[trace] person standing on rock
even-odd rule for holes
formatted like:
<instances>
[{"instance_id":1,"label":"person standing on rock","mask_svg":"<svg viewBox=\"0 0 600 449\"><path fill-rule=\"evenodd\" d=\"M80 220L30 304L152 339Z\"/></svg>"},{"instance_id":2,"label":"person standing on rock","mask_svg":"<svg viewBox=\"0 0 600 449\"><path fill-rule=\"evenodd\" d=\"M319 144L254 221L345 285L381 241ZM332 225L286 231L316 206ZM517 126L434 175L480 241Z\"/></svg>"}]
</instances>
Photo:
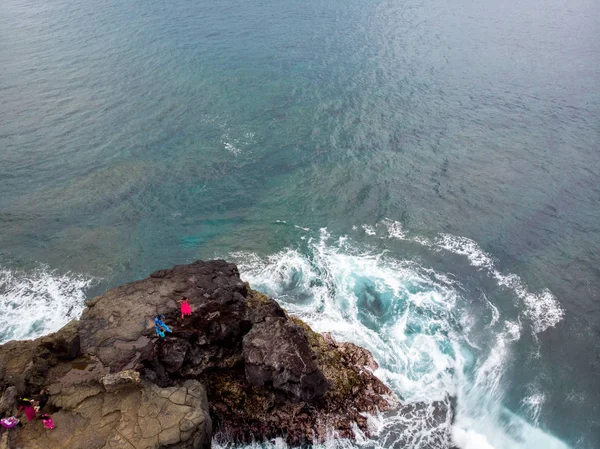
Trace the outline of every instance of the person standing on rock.
<instances>
[{"instance_id":1,"label":"person standing on rock","mask_svg":"<svg viewBox=\"0 0 600 449\"><path fill-rule=\"evenodd\" d=\"M48 401L49 397L48 393L45 389L41 389L39 396L39 399L36 405L34 406L36 413L38 413L44 408Z\"/></svg>"},{"instance_id":2,"label":"person standing on rock","mask_svg":"<svg viewBox=\"0 0 600 449\"><path fill-rule=\"evenodd\" d=\"M161 338L165 338L165 332L169 332L170 333L172 332L168 326L163 322L164 316L165 315L156 315L154 319L155 327L157 335L161 337Z\"/></svg>"},{"instance_id":3,"label":"person standing on rock","mask_svg":"<svg viewBox=\"0 0 600 449\"><path fill-rule=\"evenodd\" d=\"M26 398L21 398L17 401L19 408L19 410L23 410L26 416L28 421L33 421L36 417L36 412L30 400Z\"/></svg>"},{"instance_id":4,"label":"person standing on rock","mask_svg":"<svg viewBox=\"0 0 600 449\"><path fill-rule=\"evenodd\" d=\"M187 315L191 315L192 311L188 301L188 298L184 297L179 301L181 304L181 312L182 320Z\"/></svg>"}]
</instances>

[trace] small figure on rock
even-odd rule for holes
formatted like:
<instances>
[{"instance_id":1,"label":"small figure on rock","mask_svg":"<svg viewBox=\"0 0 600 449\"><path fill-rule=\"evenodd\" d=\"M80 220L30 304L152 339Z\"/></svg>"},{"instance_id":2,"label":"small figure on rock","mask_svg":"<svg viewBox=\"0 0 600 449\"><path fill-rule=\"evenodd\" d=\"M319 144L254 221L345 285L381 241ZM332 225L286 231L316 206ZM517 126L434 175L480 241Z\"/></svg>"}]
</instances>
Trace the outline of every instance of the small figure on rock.
<instances>
[{"instance_id":1,"label":"small figure on rock","mask_svg":"<svg viewBox=\"0 0 600 449\"><path fill-rule=\"evenodd\" d=\"M168 326L163 322L164 318L165 318L164 315L157 315L154 319L155 327L157 335L162 338L165 338L165 332L169 332L170 333L172 332Z\"/></svg>"},{"instance_id":2,"label":"small figure on rock","mask_svg":"<svg viewBox=\"0 0 600 449\"><path fill-rule=\"evenodd\" d=\"M35 404L34 408L37 414L38 413L44 408L48 401L49 397L48 392L44 389L42 389L39 394L39 398L36 405Z\"/></svg>"},{"instance_id":3,"label":"small figure on rock","mask_svg":"<svg viewBox=\"0 0 600 449\"><path fill-rule=\"evenodd\" d=\"M54 428L54 423L51 417L47 414L44 414L39 417L41 418L43 422L43 426L47 429L49 429L49 430Z\"/></svg>"},{"instance_id":4,"label":"small figure on rock","mask_svg":"<svg viewBox=\"0 0 600 449\"><path fill-rule=\"evenodd\" d=\"M187 315L191 315L192 311L190 304L189 306L188 298L184 297L179 301L181 304L181 310L182 320Z\"/></svg>"},{"instance_id":5,"label":"small figure on rock","mask_svg":"<svg viewBox=\"0 0 600 449\"><path fill-rule=\"evenodd\" d=\"M33 421L36 417L36 412L34 408L30 399L26 398L19 398L17 402L18 406L19 406L19 410L23 410L26 416L28 421Z\"/></svg>"}]
</instances>

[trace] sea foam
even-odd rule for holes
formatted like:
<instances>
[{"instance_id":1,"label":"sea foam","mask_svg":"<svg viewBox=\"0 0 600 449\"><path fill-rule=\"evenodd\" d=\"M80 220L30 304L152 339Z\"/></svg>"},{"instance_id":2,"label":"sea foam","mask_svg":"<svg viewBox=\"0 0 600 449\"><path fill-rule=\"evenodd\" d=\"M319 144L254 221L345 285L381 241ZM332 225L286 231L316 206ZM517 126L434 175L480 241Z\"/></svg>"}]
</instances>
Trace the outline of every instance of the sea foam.
<instances>
[{"instance_id":1,"label":"sea foam","mask_svg":"<svg viewBox=\"0 0 600 449\"><path fill-rule=\"evenodd\" d=\"M45 267L41 267L29 272L0 268L0 308L3 312L0 316L0 344L12 340L32 339L58 330L70 321L79 318L84 308L85 292L95 281L90 277L70 273L64 274L59 274Z\"/></svg>"},{"instance_id":2,"label":"sea foam","mask_svg":"<svg viewBox=\"0 0 600 449\"><path fill-rule=\"evenodd\" d=\"M419 236L409 236L403 229L401 223L386 218L372 227L374 236L376 229L381 229L383 235L389 238L414 242L438 251L445 251L466 257L471 266L487 273L501 287L512 291L516 299L520 300L524 312L524 316L531 321L533 334L538 334L556 325L562 320L564 313L557 298L550 290L544 289L539 292L530 292L520 277L513 273L504 274L496 268L493 258L481 248L479 244L473 240L465 237L442 233L436 238L430 239Z\"/></svg>"},{"instance_id":3,"label":"sea foam","mask_svg":"<svg viewBox=\"0 0 600 449\"><path fill-rule=\"evenodd\" d=\"M485 325L489 339L481 340L481 335L470 331L483 317L470 313L460 281L450 273L441 273L412 261L392 257L389 251L375 250L358 243L348 236L332 237L325 227L317 233L311 232L304 235L298 246L264 257L251 253L234 253L229 256L237 262L244 280L278 300L290 313L299 316L320 332L331 332L338 340L354 342L370 350L381 367L375 372L405 403L438 401L456 397L455 418L449 416L443 425L446 433L461 449L530 449L532 444L547 448L568 449L566 445L502 406L507 382L505 371L515 345L521 339L522 323L517 319L507 317L483 295L484 303L490 312ZM350 447L427 449L452 445L449 441L434 441L430 418L425 407L422 414L407 416L400 414L373 415L370 420L371 438L356 430L357 442L341 441L334 437L322 447ZM444 235L434 239L422 239L432 251L445 251L465 256L481 274L496 279L494 261L472 240ZM358 227L370 238L387 238L414 239L398 225L389 222L370 227ZM525 300L530 295L519 278L517 285L514 278L509 290L530 310Z\"/></svg>"}]
</instances>

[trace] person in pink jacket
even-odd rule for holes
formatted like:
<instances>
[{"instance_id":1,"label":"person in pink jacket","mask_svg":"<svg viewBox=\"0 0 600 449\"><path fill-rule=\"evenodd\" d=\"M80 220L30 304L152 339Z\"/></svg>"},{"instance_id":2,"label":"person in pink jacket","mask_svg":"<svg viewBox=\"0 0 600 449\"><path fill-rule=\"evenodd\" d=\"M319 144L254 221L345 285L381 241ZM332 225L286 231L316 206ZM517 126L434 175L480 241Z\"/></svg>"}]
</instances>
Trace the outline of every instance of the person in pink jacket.
<instances>
[{"instance_id":1,"label":"person in pink jacket","mask_svg":"<svg viewBox=\"0 0 600 449\"><path fill-rule=\"evenodd\" d=\"M187 315L189 315L193 312L187 298L183 297L179 302L181 303L181 311L182 319Z\"/></svg>"}]
</instances>

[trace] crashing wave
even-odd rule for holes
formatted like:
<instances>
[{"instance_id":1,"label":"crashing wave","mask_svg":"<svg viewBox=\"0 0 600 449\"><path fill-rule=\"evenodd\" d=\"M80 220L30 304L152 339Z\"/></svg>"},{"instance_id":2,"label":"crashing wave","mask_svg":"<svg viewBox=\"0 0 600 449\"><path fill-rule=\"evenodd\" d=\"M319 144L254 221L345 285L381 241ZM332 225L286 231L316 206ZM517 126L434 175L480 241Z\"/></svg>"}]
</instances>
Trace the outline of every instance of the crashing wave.
<instances>
[{"instance_id":1,"label":"crashing wave","mask_svg":"<svg viewBox=\"0 0 600 449\"><path fill-rule=\"evenodd\" d=\"M58 274L43 266L31 272L18 271L0 267L0 318L0 344L13 340L33 339L52 332L56 331L73 319L78 319L84 309L85 291L93 284L93 279L85 276L73 274Z\"/></svg>"},{"instance_id":2,"label":"crashing wave","mask_svg":"<svg viewBox=\"0 0 600 449\"><path fill-rule=\"evenodd\" d=\"M339 340L352 342L371 350L380 366L376 373L406 404L424 401L431 403L451 397L456 398L455 421L449 416L443 425L460 448L521 449L536 447L567 449L566 445L505 408L502 403L505 392L505 371L516 342L521 339L522 324L518 317L506 317L484 296L484 303L488 314L484 317L472 312L465 289L451 273L441 273L412 261L393 258L388 251L375 251L358 244L345 236L334 239L325 228L316 236L305 236L298 248L290 248L264 258L252 253L235 253L230 255L238 264L244 280L278 300L289 312L302 318L319 332L329 331ZM406 414L388 414L372 416L373 438L357 435L357 443L330 441L324 447L344 447L401 448L425 449L441 446L428 438L427 413L415 414L406 423ZM492 259L472 240L445 235L433 240L409 237L398 223L385 222L372 227L361 228L368 237L403 239L426 245L434 251L446 251L465 256L475 269L497 281L502 278L495 268ZM519 278L508 286L516 299L524 303L526 316L536 320L532 329L538 333L554 322L546 320L546 308L532 310L526 299L532 297ZM545 296L546 300L556 307L554 296ZM485 335L475 330L484 326Z\"/></svg>"}]
</instances>

